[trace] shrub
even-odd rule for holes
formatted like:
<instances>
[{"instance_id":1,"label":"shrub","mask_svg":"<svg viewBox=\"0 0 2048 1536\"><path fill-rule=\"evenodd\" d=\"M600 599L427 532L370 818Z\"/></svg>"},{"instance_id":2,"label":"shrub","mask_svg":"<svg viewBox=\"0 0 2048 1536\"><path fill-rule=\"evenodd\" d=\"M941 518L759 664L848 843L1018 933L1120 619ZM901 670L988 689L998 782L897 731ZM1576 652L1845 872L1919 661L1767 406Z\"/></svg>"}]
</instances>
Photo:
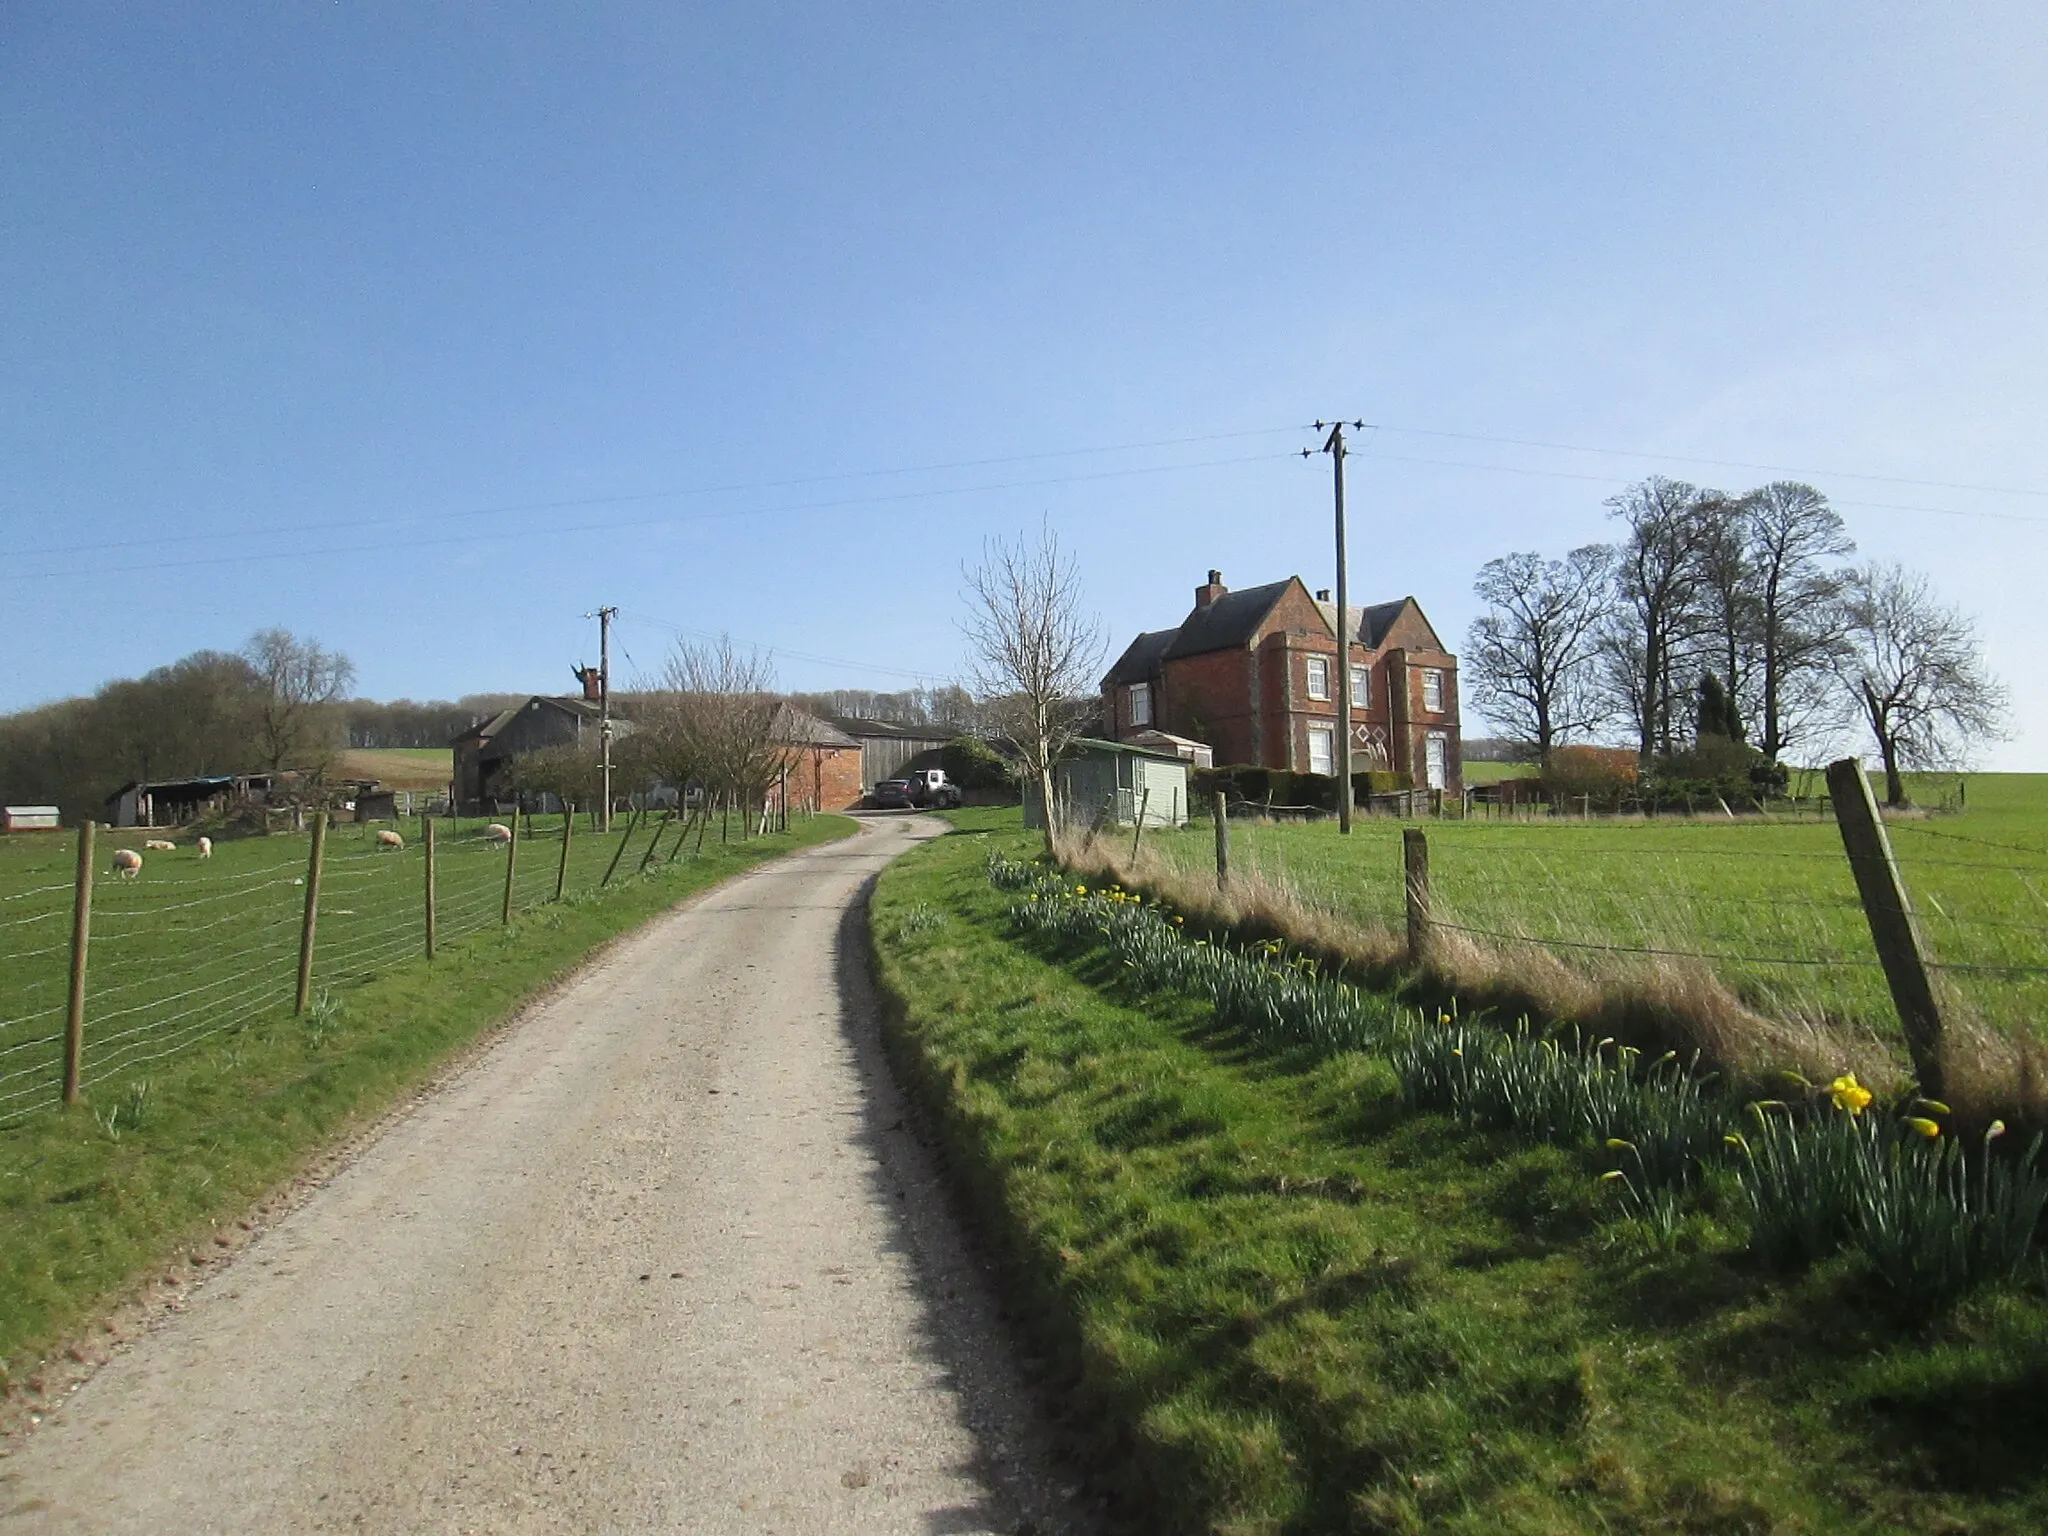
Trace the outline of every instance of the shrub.
<instances>
[{"instance_id":1,"label":"shrub","mask_svg":"<svg viewBox=\"0 0 2048 1536\"><path fill-rule=\"evenodd\" d=\"M1334 813L1337 808L1337 780L1335 776L1248 765L1239 765L1210 769L1196 769L1191 776L1191 792L1198 804L1211 799L1218 788L1226 790L1235 801L1290 807L1304 807ZM1404 792L1413 784L1407 772L1376 769L1356 772L1352 775L1354 803L1362 803L1371 795Z\"/></svg>"},{"instance_id":2,"label":"shrub","mask_svg":"<svg viewBox=\"0 0 2048 1536\"><path fill-rule=\"evenodd\" d=\"M1722 736L1703 736L1692 748L1656 759L1645 797L1656 805L1711 809L1720 801L1732 808L1754 806L1784 795L1789 777L1788 770L1752 748Z\"/></svg>"},{"instance_id":3,"label":"shrub","mask_svg":"<svg viewBox=\"0 0 2048 1536\"><path fill-rule=\"evenodd\" d=\"M1540 779L1544 792L1552 799L1567 803L1587 798L1597 807L1614 810L1635 792L1638 779L1637 755L1628 749L1575 745L1553 748L1543 763Z\"/></svg>"},{"instance_id":4,"label":"shrub","mask_svg":"<svg viewBox=\"0 0 2048 1536\"><path fill-rule=\"evenodd\" d=\"M1014 791L1018 785L1017 766L982 739L962 735L947 743L940 751L940 765L948 779L967 791Z\"/></svg>"}]
</instances>

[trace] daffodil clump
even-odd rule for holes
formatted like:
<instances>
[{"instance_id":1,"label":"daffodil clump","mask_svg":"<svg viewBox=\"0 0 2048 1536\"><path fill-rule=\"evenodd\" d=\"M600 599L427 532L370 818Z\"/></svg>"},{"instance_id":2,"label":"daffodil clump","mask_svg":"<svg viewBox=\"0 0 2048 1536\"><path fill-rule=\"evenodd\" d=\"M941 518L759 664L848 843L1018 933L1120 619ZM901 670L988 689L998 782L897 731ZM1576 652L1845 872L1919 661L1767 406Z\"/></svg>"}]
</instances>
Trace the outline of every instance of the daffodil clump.
<instances>
[{"instance_id":1,"label":"daffodil clump","mask_svg":"<svg viewBox=\"0 0 2048 1536\"><path fill-rule=\"evenodd\" d=\"M1616 1189L1625 1213L1668 1241L1707 1168L1732 1166L1746 1206L1753 1250L1769 1265L1790 1268L1855 1248L1909 1303L1937 1305L1979 1282L2010 1277L2030 1259L2048 1188L2038 1166L2039 1138L2016 1159L1993 1155L2000 1124L1973 1149L1943 1131L1946 1105L1915 1099L1892 1113L1849 1071L1792 1099L1746 1104L1673 1052L1650 1060L1625 1044L1470 1024L1446 1012L1431 1020L1326 976L1313 961L1269 940L1241 949L1186 936L1179 917L1158 902L1114 886L1092 889L1042 867L999 858L990 862L990 880L1021 895L1009 910L1013 923L1077 945L1107 944L1146 986L1206 996L1221 1021L1261 1041L1380 1053L1391 1061L1408 1105L1562 1146L1604 1149L1617 1164L1601 1177Z\"/></svg>"}]
</instances>

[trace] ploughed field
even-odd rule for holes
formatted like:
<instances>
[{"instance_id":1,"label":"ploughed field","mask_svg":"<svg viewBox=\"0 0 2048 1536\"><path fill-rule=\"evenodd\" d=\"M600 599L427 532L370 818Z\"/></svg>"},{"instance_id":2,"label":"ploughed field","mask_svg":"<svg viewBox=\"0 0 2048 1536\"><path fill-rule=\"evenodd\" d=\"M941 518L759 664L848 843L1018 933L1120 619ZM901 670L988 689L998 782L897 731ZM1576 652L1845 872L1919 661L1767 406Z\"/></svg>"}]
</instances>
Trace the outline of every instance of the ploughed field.
<instances>
[{"instance_id":1,"label":"ploughed field","mask_svg":"<svg viewBox=\"0 0 2048 1536\"><path fill-rule=\"evenodd\" d=\"M1675 816L1650 818L1427 821L1434 917L1506 956L1541 950L1572 966L1607 974L1634 966L1703 964L1753 1007L1776 1016L1845 1022L1893 1040L1897 1024L1833 821ZM2048 775L1975 774L1966 776L1966 811L1896 818L1887 824L1947 1006L1998 1030L2042 1039L2048 1010ZM1401 822L1361 817L1347 839L1333 822L1266 824L1233 820L1233 867L1286 885L1312 904L1364 926L1399 931L1404 925ZM1177 833L1147 834L1147 843L1179 867L1213 869L1213 828L1205 821ZM1945 775L1937 784L1952 795L1957 780Z\"/></svg>"}]
</instances>

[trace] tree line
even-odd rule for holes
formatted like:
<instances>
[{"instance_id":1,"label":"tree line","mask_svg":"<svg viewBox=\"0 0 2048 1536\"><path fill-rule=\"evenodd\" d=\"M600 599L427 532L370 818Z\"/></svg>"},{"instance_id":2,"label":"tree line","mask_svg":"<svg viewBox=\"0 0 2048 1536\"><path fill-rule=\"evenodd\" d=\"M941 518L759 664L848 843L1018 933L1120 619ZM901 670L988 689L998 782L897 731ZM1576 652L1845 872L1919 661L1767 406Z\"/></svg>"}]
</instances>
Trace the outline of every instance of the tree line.
<instances>
[{"instance_id":1,"label":"tree line","mask_svg":"<svg viewBox=\"0 0 2048 1536\"><path fill-rule=\"evenodd\" d=\"M354 684L355 668L345 655L282 629L264 629L235 652L201 650L135 678L110 681L88 697L65 699L0 718L0 798L7 803L55 804L71 819L102 815L106 799L128 781L298 770L315 784L325 775L342 740L341 704Z\"/></svg>"},{"instance_id":2,"label":"tree line","mask_svg":"<svg viewBox=\"0 0 2048 1536\"><path fill-rule=\"evenodd\" d=\"M1643 772L1718 770L1749 760L1760 783L1791 754L1826 749L1855 727L1867 732L1883 764L1889 802L1904 803L1904 769L1952 765L1976 743L2002 735L2007 694L1985 664L1972 619L1936 595L1923 576L1895 564L1855 564L1856 547L1840 515L1812 485L1780 480L1737 496L1654 475L1607 501L1620 536L1554 557L1519 551L1486 563L1474 585L1486 608L1472 626L1461 668L1475 708L1540 761L1563 744L1621 734L1635 745Z\"/></svg>"}]
</instances>

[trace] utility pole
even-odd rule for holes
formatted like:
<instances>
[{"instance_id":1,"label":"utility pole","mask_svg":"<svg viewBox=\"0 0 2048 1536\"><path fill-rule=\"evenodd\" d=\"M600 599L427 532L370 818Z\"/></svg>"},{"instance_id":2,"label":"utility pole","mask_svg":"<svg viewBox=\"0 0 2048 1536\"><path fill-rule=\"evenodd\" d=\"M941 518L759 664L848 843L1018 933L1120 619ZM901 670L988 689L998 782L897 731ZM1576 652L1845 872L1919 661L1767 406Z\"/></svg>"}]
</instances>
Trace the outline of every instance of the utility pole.
<instances>
[{"instance_id":1,"label":"utility pole","mask_svg":"<svg viewBox=\"0 0 2048 1536\"><path fill-rule=\"evenodd\" d=\"M1332 456L1334 481L1336 638L1338 647L1336 691L1337 715L1335 766L1338 779L1338 803L1341 834L1350 834L1353 820L1353 791L1351 771L1351 671L1345 505L1345 422L1325 423L1318 420L1314 425L1318 431L1328 425L1331 433L1320 451ZM1362 420L1347 424L1362 431ZM1304 458L1312 451L1303 449Z\"/></svg>"},{"instance_id":2,"label":"utility pole","mask_svg":"<svg viewBox=\"0 0 2048 1536\"><path fill-rule=\"evenodd\" d=\"M609 626L619 610L614 606L601 606L597 611L584 614L585 618L596 617L600 624L600 664L599 675L601 782L600 832L608 832L611 826L612 806L612 726L609 705Z\"/></svg>"}]
</instances>

